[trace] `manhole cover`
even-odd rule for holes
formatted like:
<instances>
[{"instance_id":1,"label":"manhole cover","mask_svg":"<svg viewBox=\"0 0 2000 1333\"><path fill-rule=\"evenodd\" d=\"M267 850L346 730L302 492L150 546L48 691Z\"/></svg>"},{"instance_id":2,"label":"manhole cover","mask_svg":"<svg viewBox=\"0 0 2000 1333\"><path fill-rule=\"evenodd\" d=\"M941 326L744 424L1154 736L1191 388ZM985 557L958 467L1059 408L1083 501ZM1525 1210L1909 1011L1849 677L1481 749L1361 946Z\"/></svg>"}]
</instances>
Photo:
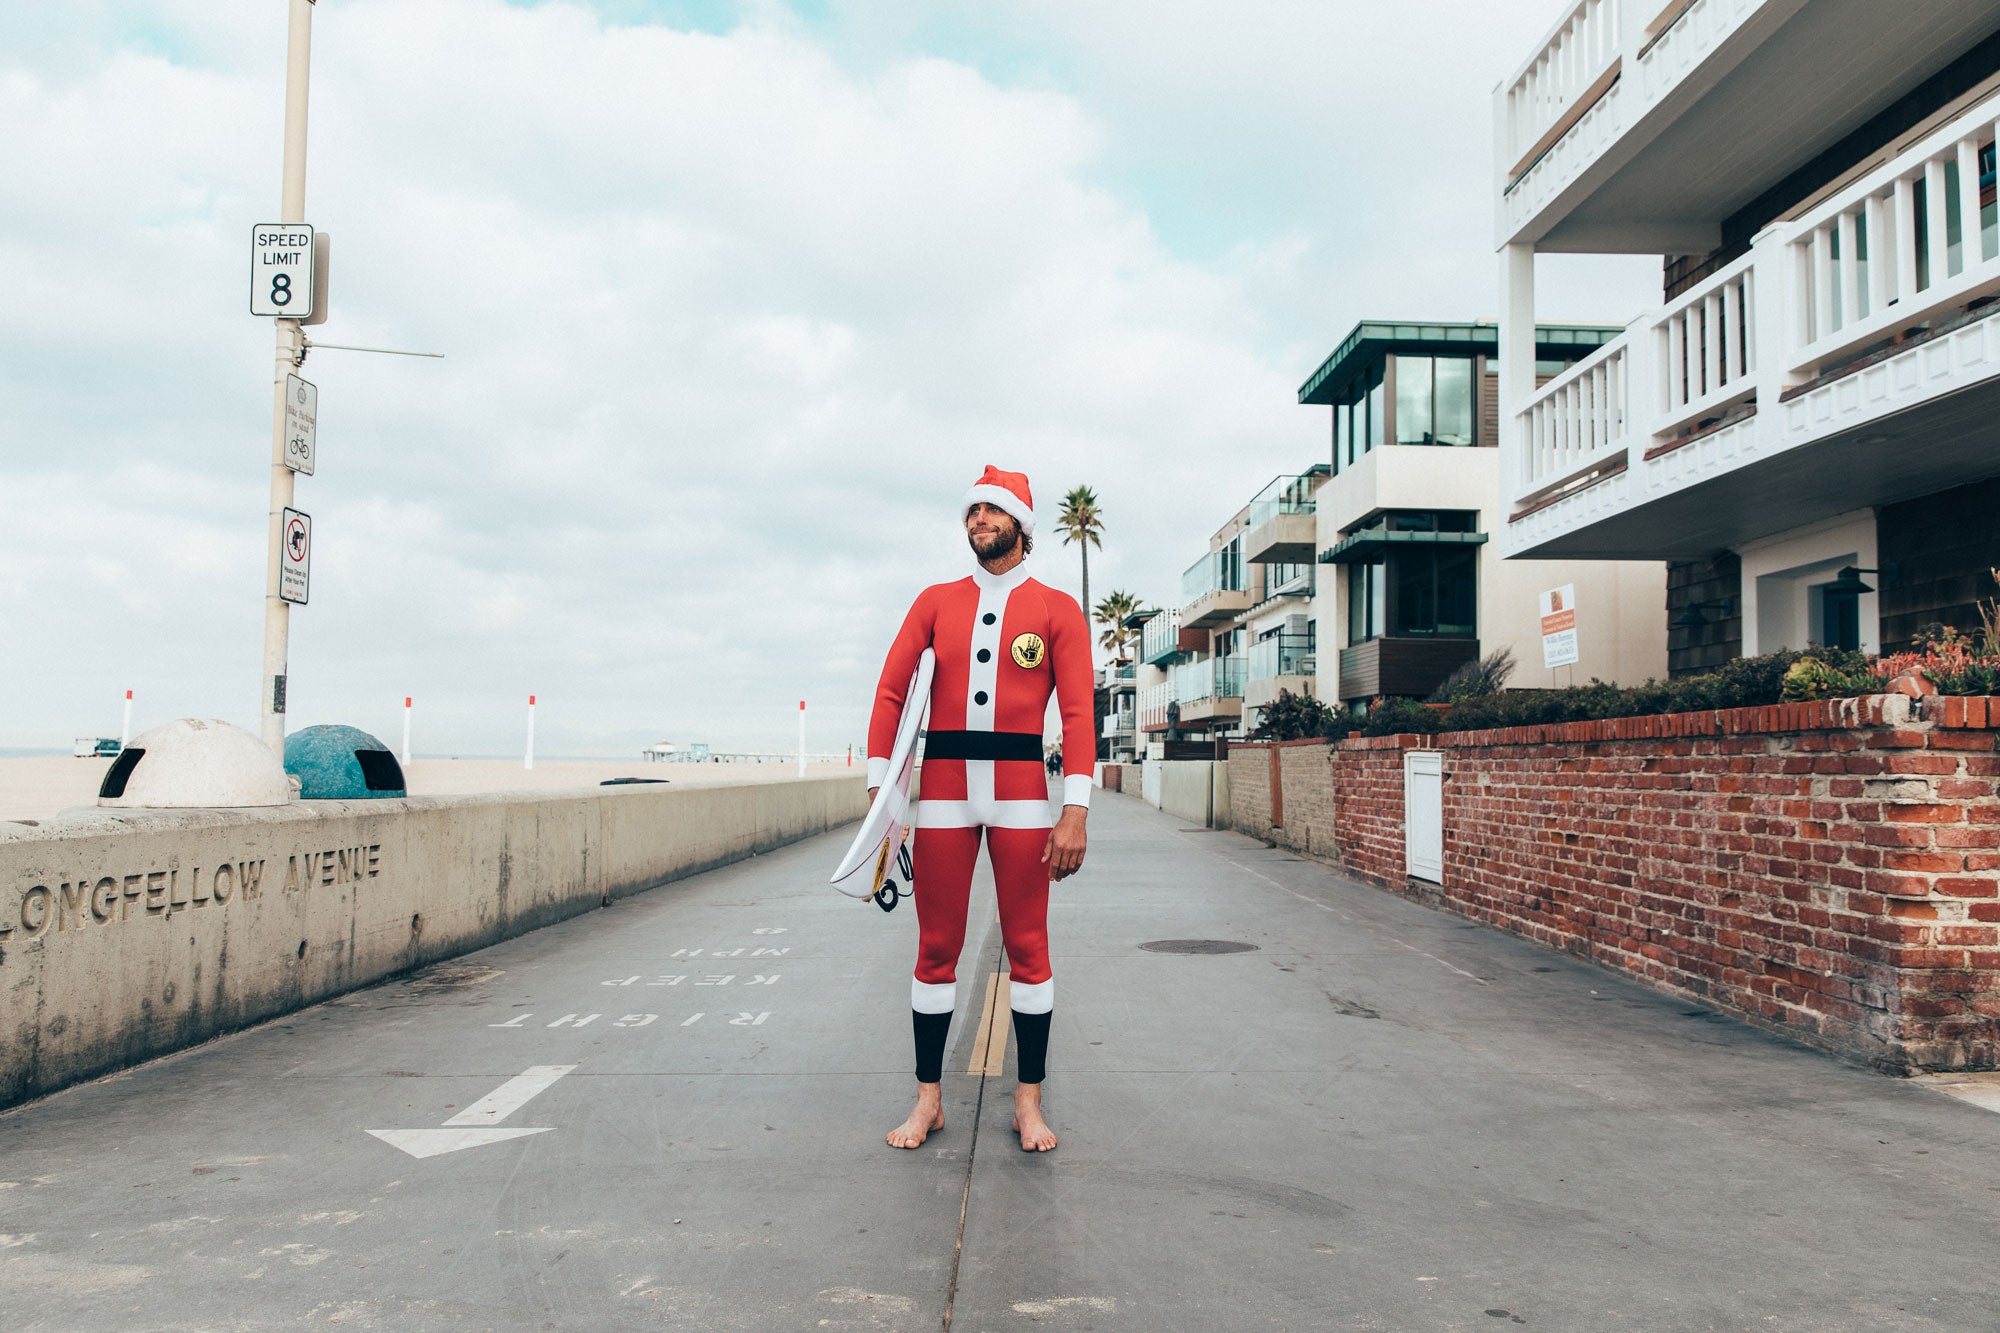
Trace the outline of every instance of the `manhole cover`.
<instances>
[{"instance_id":1,"label":"manhole cover","mask_svg":"<svg viewBox=\"0 0 2000 1333\"><path fill-rule=\"evenodd\" d=\"M1146 942L1138 946L1143 950L1160 953L1191 955L1212 955L1257 951L1259 946L1243 942L1207 939L1171 939Z\"/></svg>"}]
</instances>

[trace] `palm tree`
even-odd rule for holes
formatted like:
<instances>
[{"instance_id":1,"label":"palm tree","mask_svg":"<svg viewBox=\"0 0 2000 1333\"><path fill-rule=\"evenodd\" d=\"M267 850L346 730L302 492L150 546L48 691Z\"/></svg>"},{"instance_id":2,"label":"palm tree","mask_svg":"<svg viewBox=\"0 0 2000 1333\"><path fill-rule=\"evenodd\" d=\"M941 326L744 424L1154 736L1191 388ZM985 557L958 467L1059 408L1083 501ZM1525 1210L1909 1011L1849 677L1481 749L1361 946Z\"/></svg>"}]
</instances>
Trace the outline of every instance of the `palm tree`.
<instances>
[{"instance_id":1,"label":"palm tree","mask_svg":"<svg viewBox=\"0 0 2000 1333\"><path fill-rule=\"evenodd\" d=\"M1093 613L1095 619L1106 626L1098 641L1116 658L1123 658L1125 645L1133 636L1133 631L1126 627L1126 619L1144 609L1138 599L1128 592L1116 589L1099 602Z\"/></svg>"},{"instance_id":2,"label":"palm tree","mask_svg":"<svg viewBox=\"0 0 2000 1333\"><path fill-rule=\"evenodd\" d=\"M1090 608L1088 576L1088 548L1094 544L1101 549L1102 516L1095 493L1088 486L1078 486L1065 495L1057 517L1058 528L1063 534L1063 544L1079 544L1082 561L1082 607Z\"/></svg>"}]
</instances>

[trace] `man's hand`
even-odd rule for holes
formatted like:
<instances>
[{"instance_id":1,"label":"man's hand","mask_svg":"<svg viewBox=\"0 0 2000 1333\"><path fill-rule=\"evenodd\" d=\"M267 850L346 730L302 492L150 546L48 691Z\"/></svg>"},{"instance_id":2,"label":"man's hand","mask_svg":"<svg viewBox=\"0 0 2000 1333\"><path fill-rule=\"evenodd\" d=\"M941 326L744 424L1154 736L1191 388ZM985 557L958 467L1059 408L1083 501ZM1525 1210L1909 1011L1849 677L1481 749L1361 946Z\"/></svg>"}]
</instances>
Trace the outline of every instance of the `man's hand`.
<instances>
[{"instance_id":1,"label":"man's hand","mask_svg":"<svg viewBox=\"0 0 2000 1333\"><path fill-rule=\"evenodd\" d=\"M879 791L879 787L870 787L868 790L868 799L871 806L876 798L877 791Z\"/></svg>"},{"instance_id":2,"label":"man's hand","mask_svg":"<svg viewBox=\"0 0 2000 1333\"><path fill-rule=\"evenodd\" d=\"M1061 881L1077 871L1083 862L1087 841L1085 827L1087 810L1080 806L1065 806L1059 820L1052 830L1041 859L1048 867L1052 881Z\"/></svg>"}]
</instances>

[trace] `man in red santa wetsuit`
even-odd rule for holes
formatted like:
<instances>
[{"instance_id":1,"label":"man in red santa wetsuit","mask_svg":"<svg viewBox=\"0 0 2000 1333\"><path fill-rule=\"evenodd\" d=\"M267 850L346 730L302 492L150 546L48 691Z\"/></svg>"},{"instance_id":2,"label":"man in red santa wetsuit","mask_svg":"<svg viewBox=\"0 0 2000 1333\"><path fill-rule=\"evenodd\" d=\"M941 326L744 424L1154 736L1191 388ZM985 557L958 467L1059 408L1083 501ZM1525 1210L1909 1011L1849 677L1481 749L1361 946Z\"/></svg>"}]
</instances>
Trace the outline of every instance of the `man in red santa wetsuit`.
<instances>
[{"instance_id":1,"label":"man in red santa wetsuit","mask_svg":"<svg viewBox=\"0 0 2000 1333\"><path fill-rule=\"evenodd\" d=\"M1054 995L1047 935L1048 887L1082 865L1095 750L1091 642L1085 614L1074 598L1028 577L1023 561L1031 549L1035 518L1027 477L989 467L963 498L964 528L980 567L968 578L925 588L906 616L882 672L869 732L870 793L886 779L888 756L920 654L928 646L936 657L914 840L914 896L921 934L911 993L918 1093L910 1118L886 1135L892 1147L915 1148L943 1125L940 1073L956 998L956 966L965 938L970 885L983 833L992 867L1007 958L1018 1069L1014 1122L1023 1150L1048 1151L1058 1142L1040 1108ZM1061 816L1052 824L1042 745L1043 722L1051 692L1056 696L1062 724L1064 767Z\"/></svg>"}]
</instances>

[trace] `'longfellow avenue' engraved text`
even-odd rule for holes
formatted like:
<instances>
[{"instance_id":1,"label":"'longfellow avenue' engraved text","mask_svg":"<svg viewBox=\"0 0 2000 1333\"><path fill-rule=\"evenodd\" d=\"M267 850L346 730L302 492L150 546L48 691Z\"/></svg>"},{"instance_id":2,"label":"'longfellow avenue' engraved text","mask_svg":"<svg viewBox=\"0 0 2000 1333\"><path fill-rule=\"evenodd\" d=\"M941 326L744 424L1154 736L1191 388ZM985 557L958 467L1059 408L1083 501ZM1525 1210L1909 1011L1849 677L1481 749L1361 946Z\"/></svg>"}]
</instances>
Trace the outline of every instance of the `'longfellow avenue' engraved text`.
<instances>
[{"instance_id":1,"label":"'longfellow avenue' engraved text","mask_svg":"<svg viewBox=\"0 0 2000 1333\"><path fill-rule=\"evenodd\" d=\"M178 867L33 885L22 891L12 911L0 910L0 941L33 940L51 932L60 933L123 922L136 915L167 919L177 913L261 898L264 884L265 859L244 859L207 866ZM292 892L375 879L381 875L381 845L374 844L289 855L283 889Z\"/></svg>"}]
</instances>

